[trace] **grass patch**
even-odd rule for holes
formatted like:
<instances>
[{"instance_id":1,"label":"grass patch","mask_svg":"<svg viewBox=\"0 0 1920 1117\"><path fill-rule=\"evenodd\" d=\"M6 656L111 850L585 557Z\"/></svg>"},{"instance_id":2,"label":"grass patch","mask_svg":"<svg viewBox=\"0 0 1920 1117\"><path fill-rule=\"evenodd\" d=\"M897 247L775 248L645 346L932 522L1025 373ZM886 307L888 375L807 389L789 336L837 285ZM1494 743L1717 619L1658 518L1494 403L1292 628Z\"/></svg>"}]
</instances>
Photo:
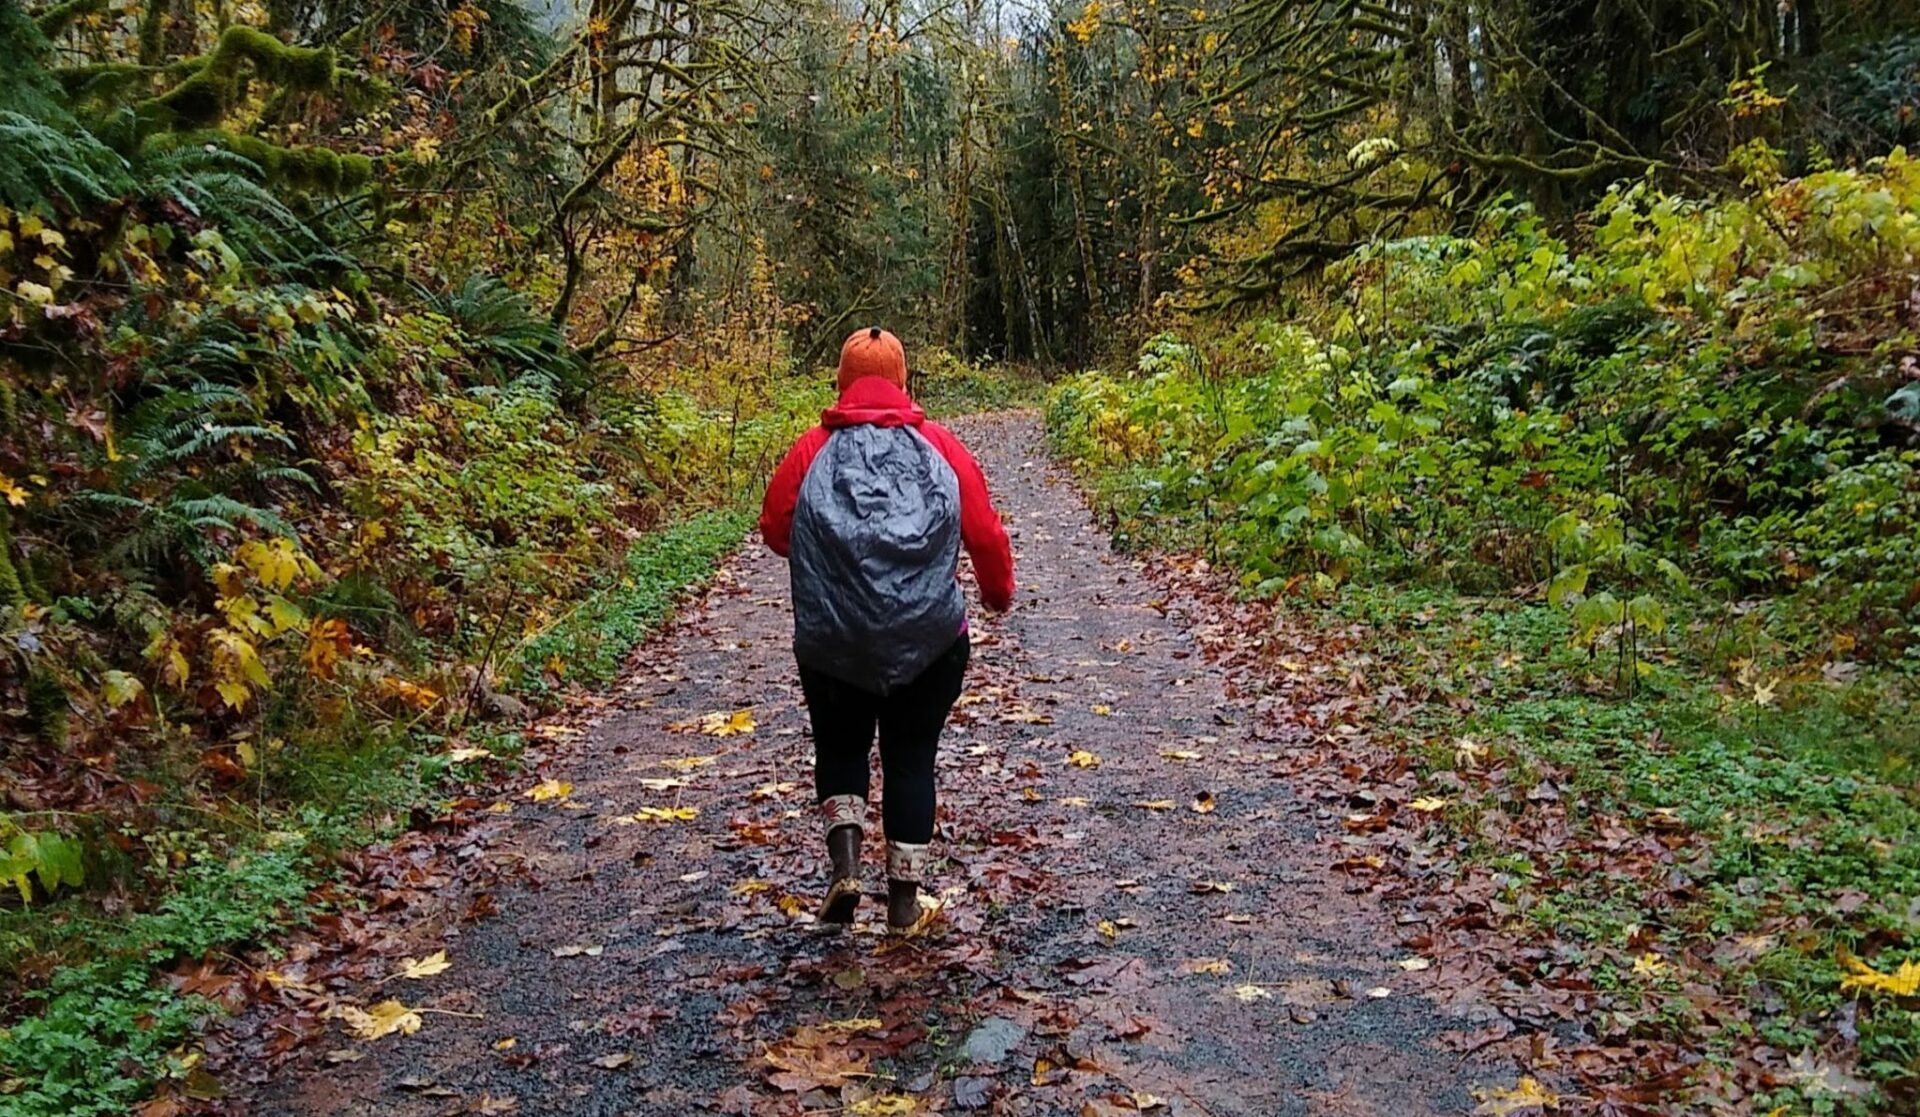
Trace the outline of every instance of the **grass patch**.
<instances>
[{"instance_id":1,"label":"grass patch","mask_svg":"<svg viewBox=\"0 0 1920 1117\"><path fill-rule=\"evenodd\" d=\"M691 588L703 584L739 544L753 516L742 508L707 512L644 538L630 549L617 579L602 587L542 633L523 643L519 655L519 689L534 696L549 696L568 683L601 687L615 680L628 654L666 619Z\"/></svg>"},{"instance_id":2,"label":"grass patch","mask_svg":"<svg viewBox=\"0 0 1920 1117\"><path fill-rule=\"evenodd\" d=\"M1820 1052L1840 1029L1857 1032L1857 1064L1832 1081L1864 1091L1853 1097L1784 1086L1758 1111L1878 1113L1920 1077L1920 1001L1843 989L1847 955L1866 957L1883 973L1920 956L1915 921L1920 899L1920 796L1913 783L1920 731L1909 679L1893 673L1804 672L1796 679L1743 681L1716 676L1681 646L1660 649L1648 686L1632 699L1616 697L1608 665L1571 646L1565 614L1541 605L1381 588L1349 588L1317 614L1328 625L1366 624L1365 652L1400 683L1433 689L1407 720L1398 746L1417 756L1433 790L1458 798L1445 817L1470 862L1505 878L1512 909L1626 1007L1597 1028L1690 1034L1710 1056L1761 1042L1788 1053ZM1571 830L1558 847L1523 838L1529 791L1551 780ZM1741 1008L1741 1019L1708 1022L1685 995L1685 982L1706 982ZM1456 750L1463 737L1486 750L1481 765L1506 769L1498 781L1461 780ZM1605 852L1621 829L1659 841L1634 853Z\"/></svg>"}]
</instances>

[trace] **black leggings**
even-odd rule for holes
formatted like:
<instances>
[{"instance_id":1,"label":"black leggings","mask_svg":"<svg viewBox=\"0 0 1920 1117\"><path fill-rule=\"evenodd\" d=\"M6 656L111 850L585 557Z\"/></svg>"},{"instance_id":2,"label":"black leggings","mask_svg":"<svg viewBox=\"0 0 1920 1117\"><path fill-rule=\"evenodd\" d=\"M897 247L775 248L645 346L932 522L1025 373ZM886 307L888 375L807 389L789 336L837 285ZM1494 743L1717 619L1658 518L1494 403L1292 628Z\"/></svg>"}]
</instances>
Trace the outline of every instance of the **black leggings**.
<instances>
[{"instance_id":1,"label":"black leggings","mask_svg":"<svg viewBox=\"0 0 1920 1117\"><path fill-rule=\"evenodd\" d=\"M970 654L970 639L963 633L954 645L912 681L883 697L803 666L799 674L811 721L816 755L815 782L818 802L843 794L869 798L870 758L877 723L883 774L883 819L885 836L892 842L927 844L932 838L935 806L935 760L938 741L948 715L959 695Z\"/></svg>"}]
</instances>

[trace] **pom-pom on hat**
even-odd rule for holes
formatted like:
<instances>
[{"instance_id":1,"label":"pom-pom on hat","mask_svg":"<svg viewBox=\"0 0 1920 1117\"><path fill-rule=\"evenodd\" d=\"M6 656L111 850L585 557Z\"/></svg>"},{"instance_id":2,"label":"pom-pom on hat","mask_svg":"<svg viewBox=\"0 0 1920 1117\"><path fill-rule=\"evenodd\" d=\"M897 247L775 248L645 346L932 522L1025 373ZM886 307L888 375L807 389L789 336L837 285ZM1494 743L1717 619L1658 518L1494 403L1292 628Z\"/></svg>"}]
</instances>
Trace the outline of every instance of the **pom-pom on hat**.
<instances>
[{"instance_id":1,"label":"pom-pom on hat","mask_svg":"<svg viewBox=\"0 0 1920 1117\"><path fill-rule=\"evenodd\" d=\"M907 369L903 346L895 335L877 326L855 331L844 342L839 361L837 379L838 390L843 392L857 380L868 377L880 377L903 389L906 385Z\"/></svg>"}]
</instances>

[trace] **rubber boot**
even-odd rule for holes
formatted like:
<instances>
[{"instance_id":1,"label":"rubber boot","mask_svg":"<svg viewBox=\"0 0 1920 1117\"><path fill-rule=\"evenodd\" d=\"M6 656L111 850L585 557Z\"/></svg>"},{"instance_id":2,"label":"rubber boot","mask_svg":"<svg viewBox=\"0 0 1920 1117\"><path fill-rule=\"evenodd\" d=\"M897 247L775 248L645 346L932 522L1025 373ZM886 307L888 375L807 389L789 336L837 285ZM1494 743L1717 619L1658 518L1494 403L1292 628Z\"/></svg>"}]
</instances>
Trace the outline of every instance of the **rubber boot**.
<instances>
[{"instance_id":1,"label":"rubber boot","mask_svg":"<svg viewBox=\"0 0 1920 1117\"><path fill-rule=\"evenodd\" d=\"M903 934L913 929L919 920L921 912L919 904L919 886L917 882L902 880L889 880L887 921L889 933Z\"/></svg>"},{"instance_id":2,"label":"rubber boot","mask_svg":"<svg viewBox=\"0 0 1920 1117\"><path fill-rule=\"evenodd\" d=\"M830 880L819 918L822 923L847 924L852 922L860 897L860 860L863 834L860 826L848 824L836 827L827 834L827 845L832 865Z\"/></svg>"},{"instance_id":3,"label":"rubber boot","mask_svg":"<svg viewBox=\"0 0 1920 1117\"><path fill-rule=\"evenodd\" d=\"M888 911L888 930L890 934L905 935L917 929L922 916L919 900L919 886L925 876L928 860L928 845L889 840L887 844L887 863L889 882Z\"/></svg>"}]
</instances>

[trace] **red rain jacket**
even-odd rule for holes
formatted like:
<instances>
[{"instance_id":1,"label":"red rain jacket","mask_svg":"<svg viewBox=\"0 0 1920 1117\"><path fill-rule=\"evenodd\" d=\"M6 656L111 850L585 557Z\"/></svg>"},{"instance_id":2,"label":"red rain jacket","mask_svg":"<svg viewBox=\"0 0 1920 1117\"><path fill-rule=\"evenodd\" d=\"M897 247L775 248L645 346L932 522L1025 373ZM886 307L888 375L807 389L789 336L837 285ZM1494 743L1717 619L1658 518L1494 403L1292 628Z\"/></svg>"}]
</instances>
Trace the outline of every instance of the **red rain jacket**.
<instances>
[{"instance_id":1,"label":"red rain jacket","mask_svg":"<svg viewBox=\"0 0 1920 1117\"><path fill-rule=\"evenodd\" d=\"M783 557L788 555L791 529L801 486L814 459L834 429L866 424L887 427L914 426L951 466L960 485L962 541L973 563L983 602L990 610L1003 611L1011 606L1014 590L1013 563L1009 539L992 502L982 470L958 438L939 424L928 420L923 411L899 387L877 376L858 379L841 394L836 404L823 413L821 424L804 434L786 455L770 481L759 522L760 531L768 546Z\"/></svg>"}]
</instances>

